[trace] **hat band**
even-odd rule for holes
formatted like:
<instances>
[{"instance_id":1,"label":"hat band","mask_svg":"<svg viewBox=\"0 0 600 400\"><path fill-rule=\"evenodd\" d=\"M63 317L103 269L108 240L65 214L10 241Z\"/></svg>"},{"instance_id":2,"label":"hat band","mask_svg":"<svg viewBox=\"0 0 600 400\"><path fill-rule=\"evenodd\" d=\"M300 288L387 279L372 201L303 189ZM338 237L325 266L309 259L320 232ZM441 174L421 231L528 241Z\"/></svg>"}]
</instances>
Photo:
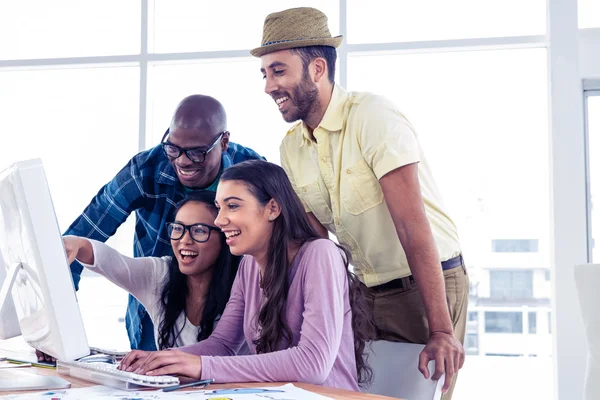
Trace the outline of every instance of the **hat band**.
<instances>
[{"instance_id":1,"label":"hat band","mask_svg":"<svg viewBox=\"0 0 600 400\"><path fill-rule=\"evenodd\" d=\"M299 41L304 40L326 39L331 39L331 37L321 37L317 38L301 38L285 40L280 40L267 42L261 45L263 46L260 47L268 46L274 44L282 43Z\"/></svg>"}]
</instances>

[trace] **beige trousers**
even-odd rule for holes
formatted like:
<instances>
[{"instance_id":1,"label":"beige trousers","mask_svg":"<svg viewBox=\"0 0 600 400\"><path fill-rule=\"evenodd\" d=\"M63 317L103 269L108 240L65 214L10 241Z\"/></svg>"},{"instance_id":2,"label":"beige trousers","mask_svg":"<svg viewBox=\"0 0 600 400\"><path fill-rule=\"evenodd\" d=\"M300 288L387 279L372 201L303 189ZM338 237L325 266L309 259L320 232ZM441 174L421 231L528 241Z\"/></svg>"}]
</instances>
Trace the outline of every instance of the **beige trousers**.
<instances>
[{"instance_id":1,"label":"beige trousers","mask_svg":"<svg viewBox=\"0 0 600 400\"><path fill-rule=\"evenodd\" d=\"M382 340L426 344L429 337L428 323L423 302L415 281L411 278L402 278L402 288L383 289L376 287L366 289L367 302L374 318L376 329L375 340ZM469 288L469 281L465 264L443 272L445 281L447 302L456 337L460 342L464 343L466 325ZM443 397L444 400L451 399L456 380L456 375L451 387Z\"/></svg>"}]
</instances>

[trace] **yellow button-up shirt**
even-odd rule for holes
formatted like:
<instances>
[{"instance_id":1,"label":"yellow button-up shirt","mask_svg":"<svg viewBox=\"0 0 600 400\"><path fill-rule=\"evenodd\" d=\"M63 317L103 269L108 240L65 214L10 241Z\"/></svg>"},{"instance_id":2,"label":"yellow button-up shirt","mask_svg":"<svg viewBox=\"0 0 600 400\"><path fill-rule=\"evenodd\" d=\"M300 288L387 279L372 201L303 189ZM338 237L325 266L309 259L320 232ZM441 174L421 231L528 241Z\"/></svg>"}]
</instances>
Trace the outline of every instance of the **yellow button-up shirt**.
<instances>
[{"instance_id":1,"label":"yellow button-up shirt","mask_svg":"<svg viewBox=\"0 0 600 400\"><path fill-rule=\"evenodd\" d=\"M369 93L347 92L341 86L335 85L330 103L319 126L313 132L314 142L305 123L299 122L288 133L280 145L281 163L288 175L307 212L312 212L323 225L351 250L355 273L368 286L375 286L411 274L404 250L401 245L378 179L389 172L405 165L419 162L419 177L424 205L442 262L461 253L455 225L443 208L442 200L412 126L389 100Z\"/></svg>"}]
</instances>

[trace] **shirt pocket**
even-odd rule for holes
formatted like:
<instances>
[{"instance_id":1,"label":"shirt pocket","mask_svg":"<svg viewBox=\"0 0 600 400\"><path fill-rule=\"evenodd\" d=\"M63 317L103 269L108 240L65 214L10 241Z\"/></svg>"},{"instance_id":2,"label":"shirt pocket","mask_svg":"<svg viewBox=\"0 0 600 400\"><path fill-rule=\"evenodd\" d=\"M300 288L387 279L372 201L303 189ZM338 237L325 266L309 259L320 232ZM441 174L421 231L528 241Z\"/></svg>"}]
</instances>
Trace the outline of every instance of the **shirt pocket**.
<instances>
[{"instance_id":1,"label":"shirt pocket","mask_svg":"<svg viewBox=\"0 0 600 400\"><path fill-rule=\"evenodd\" d=\"M320 222L325 226L333 223L333 217L330 205L322 193L318 181L312 183L298 188L303 201L311 210Z\"/></svg>"},{"instance_id":2,"label":"shirt pocket","mask_svg":"<svg viewBox=\"0 0 600 400\"><path fill-rule=\"evenodd\" d=\"M363 159L342 171L341 186L341 198L344 209L349 213L353 215L359 215L372 208L382 203L384 196L379 181L372 170Z\"/></svg>"}]
</instances>

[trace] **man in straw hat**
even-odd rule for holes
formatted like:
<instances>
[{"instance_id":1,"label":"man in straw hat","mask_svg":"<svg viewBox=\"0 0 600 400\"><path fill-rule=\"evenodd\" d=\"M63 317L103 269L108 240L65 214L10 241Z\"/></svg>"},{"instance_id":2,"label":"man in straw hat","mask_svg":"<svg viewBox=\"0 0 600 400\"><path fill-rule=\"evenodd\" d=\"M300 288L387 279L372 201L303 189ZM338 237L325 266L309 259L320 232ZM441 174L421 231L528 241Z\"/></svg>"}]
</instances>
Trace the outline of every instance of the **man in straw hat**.
<instances>
[{"instance_id":1,"label":"man in straw hat","mask_svg":"<svg viewBox=\"0 0 600 400\"><path fill-rule=\"evenodd\" d=\"M260 57L266 92L272 97L286 122L300 121L288 132L280 147L281 161L315 228L324 236L331 232L351 250L356 273L364 284L377 328L376 339L427 344L419 359L419 370L429 379L427 362L436 360L435 379L446 373L443 390L448 391L443 398L450 398L456 374L464 362L464 341L468 296L468 278L454 224L444 209L441 198L412 126L391 102L380 96L367 93L348 92L334 82L336 49L342 42L342 36L331 37L325 14L313 8L294 8L267 15L264 25L262 45L250 51L253 56Z\"/></svg>"}]
</instances>

